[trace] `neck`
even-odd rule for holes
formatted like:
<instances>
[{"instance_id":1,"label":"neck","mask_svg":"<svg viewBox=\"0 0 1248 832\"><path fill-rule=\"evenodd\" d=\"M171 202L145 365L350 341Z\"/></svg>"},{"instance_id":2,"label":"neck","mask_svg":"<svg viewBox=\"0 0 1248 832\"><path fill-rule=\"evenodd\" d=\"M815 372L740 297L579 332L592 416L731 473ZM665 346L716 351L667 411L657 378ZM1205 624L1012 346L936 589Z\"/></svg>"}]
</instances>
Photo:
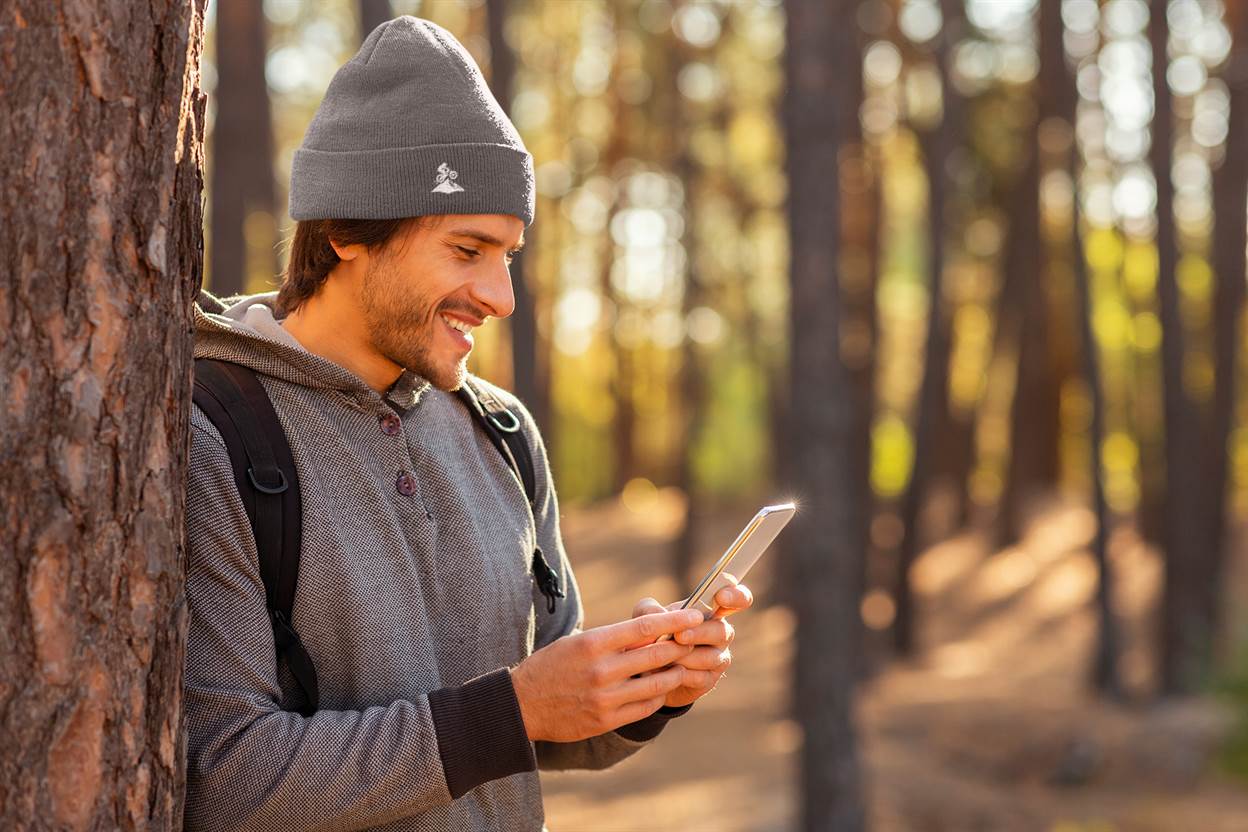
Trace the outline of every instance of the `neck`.
<instances>
[{"instance_id":1,"label":"neck","mask_svg":"<svg viewBox=\"0 0 1248 832\"><path fill-rule=\"evenodd\" d=\"M383 356L372 346L360 315L349 298L338 297L343 291L333 280L327 280L316 294L280 323L306 350L333 362L357 375L378 393L383 393L392 386L401 374L403 368Z\"/></svg>"}]
</instances>

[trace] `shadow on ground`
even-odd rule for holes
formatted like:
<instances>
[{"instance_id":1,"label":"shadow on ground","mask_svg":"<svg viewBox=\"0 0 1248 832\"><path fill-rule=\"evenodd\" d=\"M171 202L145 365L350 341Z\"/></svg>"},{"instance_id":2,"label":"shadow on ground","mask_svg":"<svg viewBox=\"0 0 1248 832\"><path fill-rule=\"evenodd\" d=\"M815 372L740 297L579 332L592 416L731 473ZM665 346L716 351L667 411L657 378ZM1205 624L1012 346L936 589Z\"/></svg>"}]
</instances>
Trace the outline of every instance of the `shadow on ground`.
<instances>
[{"instance_id":1,"label":"shadow on ground","mask_svg":"<svg viewBox=\"0 0 1248 832\"><path fill-rule=\"evenodd\" d=\"M860 700L860 733L872 829L882 832L1110 832L1226 832L1248 830L1248 788L1214 774L1210 761L1233 716L1209 700L1156 704L1109 704L1087 696L1084 682L1095 625L1091 604L1095 583L1095 566L1087 550L1094 524L1084 508L1055 505L1041 512L1020 545L992 553L981 535L965 532L923 553L914 572L922 626L919 658L890 665L863 687ZM761 607L735 616L734 666L717 689L671 725L654 744L610 771L543 773L548 825L552 832L632 832L636 830L781 830L794 828L799 729L786 717L794 619L785 607ZM650 594L665 603L683 595L667 575L668 546L680 523L683 504L678 494L661 490L651 505L627 507L616 502L565 512L564 535L585 601L587 628L624 619L637 599ZM1161 574L1156 556L1127 530L1112 539L1111 557L1122 578L1115 601L1124 619L1127 643L1122 666L1129 683L1138 691L1150 685L1148 616ZM703 562L710 563L752 513L752 508L714 512L702 536ZM768 593L765 565L748 582L760 597Z\"/></svg>"}]
</instances>

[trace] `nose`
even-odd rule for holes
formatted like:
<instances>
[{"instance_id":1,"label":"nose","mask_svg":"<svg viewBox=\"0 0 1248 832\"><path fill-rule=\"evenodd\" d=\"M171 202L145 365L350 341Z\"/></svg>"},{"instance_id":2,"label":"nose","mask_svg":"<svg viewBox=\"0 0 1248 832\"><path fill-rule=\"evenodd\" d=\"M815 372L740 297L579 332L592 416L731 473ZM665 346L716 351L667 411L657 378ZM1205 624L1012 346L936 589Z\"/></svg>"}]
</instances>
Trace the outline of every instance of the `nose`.
<instances>
[{"instance_id":1,"label":"nose","mask_svg":"<svg viewBox=\"0 0 1248 832\"><path fill-rule=\"evenodd\" d=\"M490 264L489 268L481 270L478 278L472 282L471 292L473 299L487 310L488 314L497 318L505 318L513 313L515 305L511 276L506 262L500 259Z\"/></svg>"}]
</instances>

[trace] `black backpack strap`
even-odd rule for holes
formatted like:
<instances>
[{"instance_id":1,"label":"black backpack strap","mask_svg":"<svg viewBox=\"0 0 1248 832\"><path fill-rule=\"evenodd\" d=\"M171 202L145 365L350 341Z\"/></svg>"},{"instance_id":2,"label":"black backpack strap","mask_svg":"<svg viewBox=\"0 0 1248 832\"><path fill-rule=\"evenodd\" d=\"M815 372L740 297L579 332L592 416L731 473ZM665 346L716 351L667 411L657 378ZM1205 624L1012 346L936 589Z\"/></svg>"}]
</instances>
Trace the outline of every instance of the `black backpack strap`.
<instances>
[{"instance_id":1,"label":"black backpack strap","mask_svg":"<svg viewBox=\"0 0 1248 832\"><path fill-rule=\"evenodd\" d=\"M475 384L470 378L466 378L455 394L464 404L508 465L516 475L523 488L531 508L536 516L536 480L534 464L519 417L488 391ZM546 560L541 548L536 546L533 555L533 578L547 599L547 612L554 613L557 598L566 598L566 592L562 589L558 575Z\"/></svg>"},{"instance_id":2,"label":"black backpack strap","mask_svg":"<svg viewBox=\"0 0 1248 832\"><path fill-rule=\"evenodd\" d=\"M288 440L267 394L253 371L238 364L208 359L196 359L193 400L220 431L229 453L237 486L254 533L278 659L284 659L305 694L304 717L318 710L319 697L315 667L290 622L298 575L301 544L301 501L299 483Z\"/></svg>"},{"instance_id":3,"label":"black backpack strap","mask_svg":"<svg viewBox=\"0 0 1248 832\"><path fill-rule=\"evenodd\" d=\"M491 394L467 379L455 393L464 403L521 482L530 506L536 510L536 482L534 466L527 442L522 431L520 419Z\"/></svg>"}]
</instances>

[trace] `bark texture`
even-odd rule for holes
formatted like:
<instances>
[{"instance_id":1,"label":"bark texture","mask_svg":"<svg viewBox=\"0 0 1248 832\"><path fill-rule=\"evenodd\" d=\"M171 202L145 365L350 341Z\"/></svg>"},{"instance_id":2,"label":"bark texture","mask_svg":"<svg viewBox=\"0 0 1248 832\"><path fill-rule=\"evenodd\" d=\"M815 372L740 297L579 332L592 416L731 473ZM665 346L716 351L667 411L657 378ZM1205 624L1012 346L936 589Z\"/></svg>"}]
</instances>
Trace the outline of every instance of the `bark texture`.
<instances>
[{"instance_id":1,"label":"bark texture","mask_svg":"<svg viewBox=\"0 0 1248 832\"><path fill-rule=\"evenodd\" d=\"M539 365L538 334L535 293L530 286L532 268L530 264L536 261L535 255L522 253L515 257L510 269L516 306L508 320L511 342L512 370L512 391L528 406L544 435L548 433L551 423L548 404L549 393L545 375ZM516 56L505 35L508 9L507 0L486 0L487 24L490 48L490 87L495 97L506 112L511 113L516 71ZM524 232L526 248L536 251L534 226L530 225Z\"/></svg>"},{"instance_id":2,"label":"bark texture","mask_svg":"<svg viewBox=\"0 0 1248 832\"><path fill-rule=\"evenodd\" d=\"M1088 474L1092 488L1092 510L1096 519L1096 529L1090 545L1098 576L1094 605L1097 616L1097 639L1092 658L1090 680L1097 692L1119 699L1124 693L1119 666L1121 639L1113 602L1115 591L1114 569L1108 554L1110 516L1106 496L1101 450L1105 436L1106 400L1103 390L1099 348L1094 334L1091 284L1087 264L1082 226L1079 146L1075 138L1078 113L1078 93L1075 76L1060 63L1052 69L1051 83L1060 84L1058 108L1067 144L1065 162L1072 187L1070 233L1071 272L1074 284L1075 316L1078 321L1083 380L1088 393L1090 408ZM1060 43L1063 27L1059 7L1042 6L1039 12L1042 42L1050 46L1054 40Z\"/></svg>"},{"instance_id":3,"label":"bark texture","mask_svg":"<svg viewBox=\"0 0 1248 832\"><path fill-rule=\"evenodd\" d=\"M218 77L215 99L217 107L212 138L215 161L212 174L210 287L219 296L237 295L247 290L249 276L279 284L276 248L275 191L273 172L273 135L265 67L267 51L267 24L261 3L250 0L219 0L217 5L216 62Z\"/></svg>"},{"instance_id":4,"label":"bark texture","mask_svg":"<svg viewBox=\"0 0 1248 832\"><path fill-rule=\"evenodd\" d=\"M114 3L20 0L0 7L0 300L0 610L0 829L175 829L181 827L184 757L180 712L186 608L182 593L185 548L183 511L191 346L190 300L201 278L203 97L199 85L203 1Z\"/></svg>"},{"instance_id":5,"label":"bark texture","mask_svg":"<svg viewBox=\"0 0 1248 832\"><path fill-rule=\"evenodd\" d=\"M954 156L964 131L964 107L960 96L949 81L952 51L962 27L961 6L946 0L944 24L938 41L936 59L940 81L943 112L939 123L923 137L922 143L928 182L928 283L929 309L923 374L915 414L914 462L909 483L901 503L903 534L898 552L897 609L893 632L897 655L908 656L915 651L915 613L910 584L910 573L920 547L919 521L933 470L935 446L946 438L936 432L940 422L949 409L949 367L952 339L951 324L944 291L945 244L947 231L948 180Z\"/></svg>"},{"instance_id":6,"label":"bark texture","mask_svg":"<svg viewBox=\"0 0 1248 832\"><path fill-rule=\"evenodd\" d=\"M361 42L378 26L392 18L393 14L390 0L359 0L360 28L360 38ZM252 3L258 7L259 4Z\"/></svg>"},{"instance_id":7,"label":"bark texture","mask_svg":"<svg viewBox=\"0 0 1248 832\"><path fill-rule=\"evenodd\" d=\"M801 828L808 830L861 830L865 825L861 772L855 740L854 695L861 645L861 623L857 608L863 545L854 492L855 395L840 353L842 303L838 275L841 221L840 195L836 174L847 128L840 108L828 105L846 93L847 61L857 59L852 37L857 1L788 0L785 5L787 19L786 82L783 109L789 190L790 263L790 397L787 475L793 491L803 496L799 513L786 537L791 563L787 593L794 605L798 624L794 687L795 713L804 735L801 754Z\"/></svg>"},{"instance_id":8,"label":"bark texture","mask_svg":"<svg viewBox=\"0 0 1248 832\"><path fill-rule=\"evenodd\" d=\"M1157 204L1158 297L1162 334L1161 348L1165 452L1165 490L1163 516L1164 579L1161 618L1161 689L1167 694L1191 693L1201 681L1210 657L1212 610L1206 608L1199 578L1200 557L1199 543L1202 485L1196 415L1183 385L1183 364L1186 339L1180 314L1180 297L1176 278L1178 251L1174 216L1172 95L1166 78L1169 31L1164 0L1152 0L1148 34L1154 57L1152 69L1155 113L1153 121L1150 160L1156 182Z\"/></svg>"},{"instance_id":9,"label":"bark texture","mask_svg":"<svg viewBox=\"0 0 1248 832\"><path fill-rule=\"evenodd\" d=\"M840 337L840 358L848 373L855 398L853 434L852 513L857 522L856 533L864 548L856 579L856 596L860 602L868 587L871 551L867 543L876 506L870 479L872 416L874 412L877 334L877 291L880 262L880 230L884 216L882 184L878 175L880 150L865 142L859 115L864 101L863 57L867 36L855 27L852 56L847 60L845 86L839 104L844 133L839 180L842 203L842 245L839 287L842 294L842 329ZM864 679L870 671L865 629L859 672Z\"/></svg>"},{"instance_id":10,"label":"bark texture","mask_svg":"<svg viewBox=\"0 0 1248 832\"><path fill-rule=\"evenodd\" d=\"M1058 483L1060 454L1060 403L1062 386L1071 373L1071 359L1064 343L1072 339L1065 316L1053 301L1057 276L1051 266L1053 253L1044 243L1040 214L1041 182L1046 169L1039 140L1041 128L1060 116L1060 105L1065 73L1059 4L1038 4L1035 18L1038 31L1040 70L1033 87L1037 117L1027 134L1028 158L1017 186L1021 210L1012 213L1011 238L1002 293L1002 314L998 324L1017 333L1017 373L1010 420L1010 458L999 510L998 543L1003 546L1019 541L1026 530L1029 502L1038 495L1053 488Z\"/></svg>"},{"instance_id":11,"label":"bark texture","mask_svg":"<svg viewBox=\"0 0 1248 832\"><path fill-rule=\"evenodd\" d=\"M1212 180L1215 217L1213 261L1217 278L1213 311L1215 376L1206 475L1208 491L1206 529L1207 541L1201 553L1205 561L1201 579L1206 592L1205 606L1212 611L1214 634L1221 634L1224 616L1222 592L1228 562L1234 554L1228 548L1227 509L1230 481L1229 473L1230 439L1235 423L1239 345L1242 341L1242 318L1245 299L1246 251L1248 244L1248 115L1248 9L1242 3L1227 5L1226 16L1234 46L1221 75L1230 93L1229 127L1223 164Z\"/></svg>"}]
</instances>

